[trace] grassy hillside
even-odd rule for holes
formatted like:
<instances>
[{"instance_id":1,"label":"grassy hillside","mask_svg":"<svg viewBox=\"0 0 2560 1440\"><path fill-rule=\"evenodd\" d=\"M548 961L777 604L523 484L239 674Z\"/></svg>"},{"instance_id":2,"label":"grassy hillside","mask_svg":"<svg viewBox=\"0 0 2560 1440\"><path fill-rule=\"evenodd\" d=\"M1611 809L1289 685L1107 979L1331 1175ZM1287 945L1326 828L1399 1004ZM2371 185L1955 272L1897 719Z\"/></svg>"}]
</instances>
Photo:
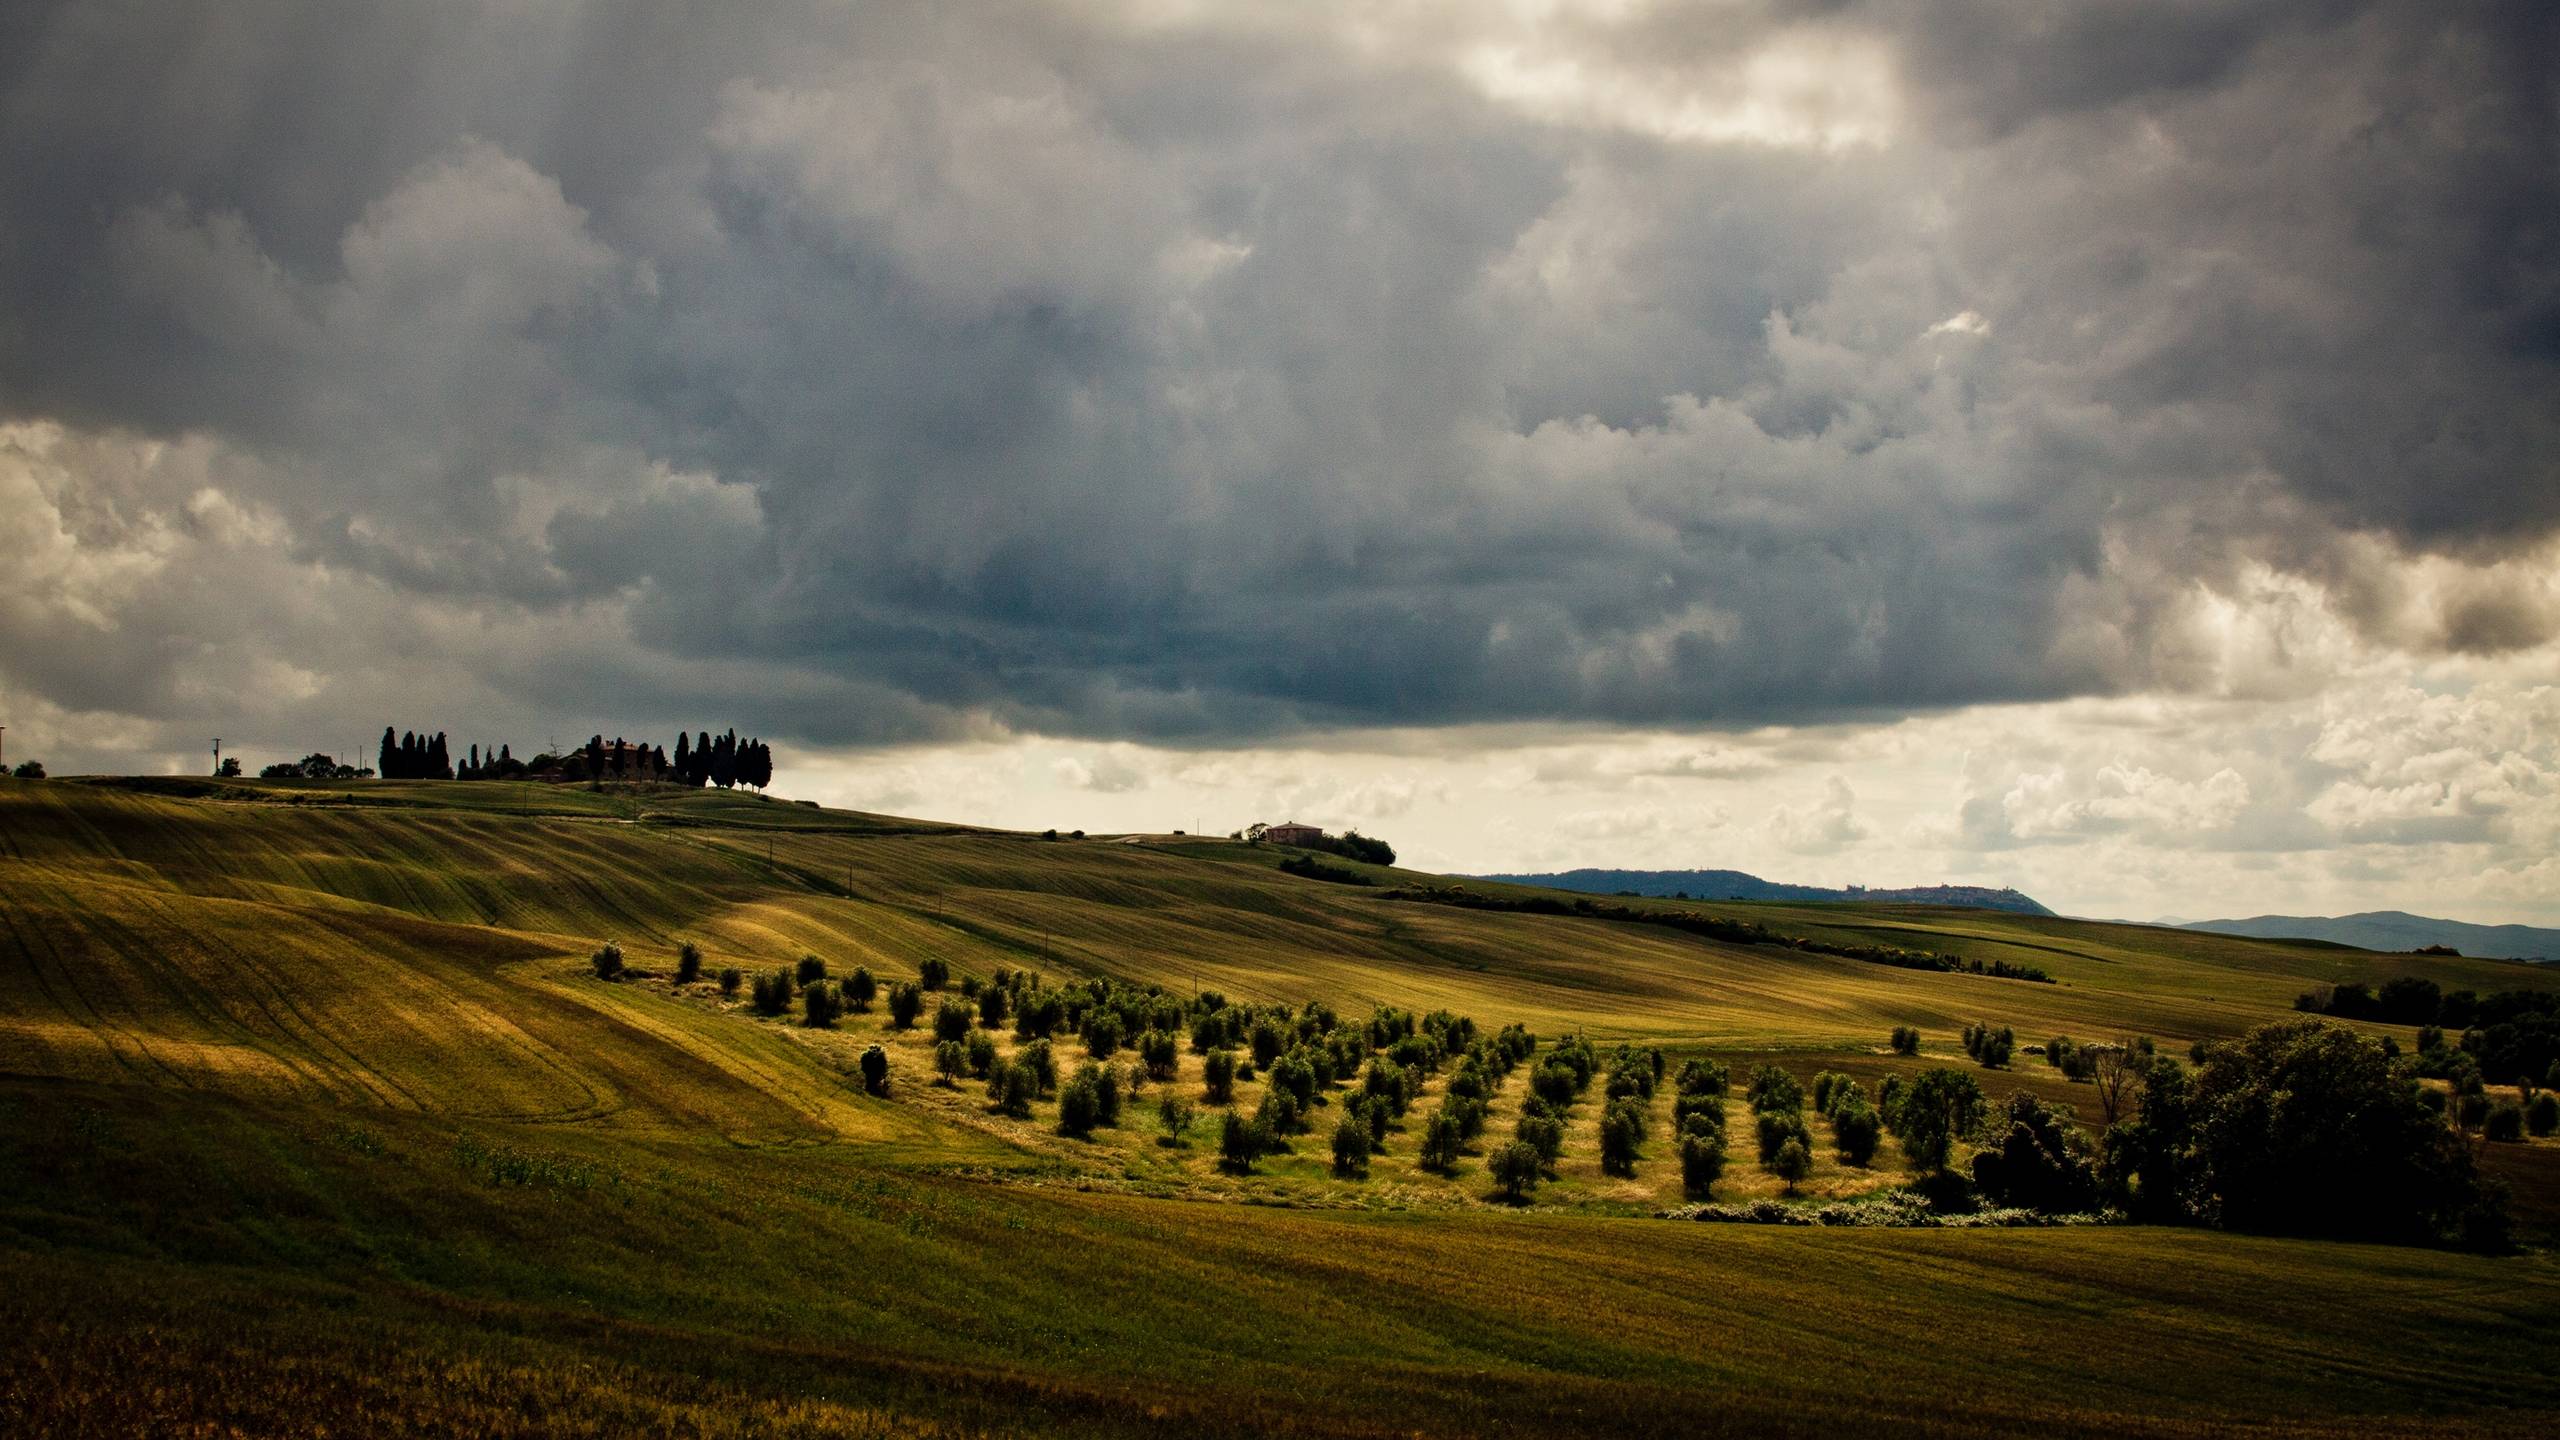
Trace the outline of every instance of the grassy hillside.
<instances>
[{"instance_id":1,"label":"grassy hillside","mask_svg":"<svg viewBox=\"0 0 2560 1440\"><path fill-rule=\"evenodd\" d=\"M1627 923L1402 903L1373 888L1285 876L1267 851L1212 841L1047 840L725 795L472 784L0 783L0 1308L25 1341L0 1368L7 1406L44 1432L116 1434L201 1423L297 1434L312 1416L359 1417L366 1432L908 1434L1033 1429L1341 1433L1763 1433L1889 1424L1918 1433L2314 1431L2512 1433L2548 1422L2560 1394L2532 1347L2560 1307L2554 1263L2157 1230L1838 1232L1685 1225L1642 1218L1679 1196L1660 1150L1631 1180L1598 1173L1595 1105L1578 1106L1558 1178L1526 1212L1493 1203L1480 1158L1447 1179L1420 1171L1405 1132L1356 1184L1327 1177L1320 1133L1246 1178L1219 1172L1211 1134L1165 1144L1143 1111L1086 1142L991 1113L980 1088L932 1085L929 1037L864 1014L812 1031L670 977L675 945L699 943L710 969L769 970L805 954L907 980L929 956L976 977L1008 966L1262 999L1451 1009L1501 1024L1868 1075L1944 1061L1964 1021L2015 1025L2022 1041L2146 1033L2175 1048L2278 1018L2308 984L2424 972L2452 989L2560 985L2544 970L1982 912L1883 906L1698 905L1791 935L2038 964L2057 984L1916 971ZM2560 1145L2493 1146L2528 1208L2560 1201ZM1826 1152L1807 1190L1845 1195L1896 1177L1841 1165ZM875 1042L893 1056L890 1097L863 1094L854 1063ZM585 957L603 939L620 941L640 975L602 983ZM2085 1104L2088 1092L2025 1060L2013 1082ZM1922 1061L1882 1054L1887 1029L1921 1028ZM1745 1160L1718 1194L1776 1193ZM1488 1134L1507 1134L1522 1085L1499 1094ZM1198 1094L1198 1055L1163 1087Z\"/></svg>"}]
</instances>

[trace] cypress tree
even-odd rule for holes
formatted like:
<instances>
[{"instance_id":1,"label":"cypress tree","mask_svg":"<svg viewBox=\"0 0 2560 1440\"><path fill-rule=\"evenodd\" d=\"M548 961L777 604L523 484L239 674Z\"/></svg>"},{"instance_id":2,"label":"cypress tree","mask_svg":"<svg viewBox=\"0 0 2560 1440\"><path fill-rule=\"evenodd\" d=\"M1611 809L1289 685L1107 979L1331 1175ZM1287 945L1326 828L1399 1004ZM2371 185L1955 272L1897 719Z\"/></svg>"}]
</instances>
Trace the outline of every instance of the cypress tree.
<instances>
[{"instance_id":1,"label":"cypress tree","mask_svg":"<svg viewBox=\"0 0 2560 1440\"><path fill-rule=\"evenodd\" d=\"M395 761L397 741L393 729L387 725L381 741L378 756L377 773L382 779L399 778Z\"/></svg>"}]
</instances>

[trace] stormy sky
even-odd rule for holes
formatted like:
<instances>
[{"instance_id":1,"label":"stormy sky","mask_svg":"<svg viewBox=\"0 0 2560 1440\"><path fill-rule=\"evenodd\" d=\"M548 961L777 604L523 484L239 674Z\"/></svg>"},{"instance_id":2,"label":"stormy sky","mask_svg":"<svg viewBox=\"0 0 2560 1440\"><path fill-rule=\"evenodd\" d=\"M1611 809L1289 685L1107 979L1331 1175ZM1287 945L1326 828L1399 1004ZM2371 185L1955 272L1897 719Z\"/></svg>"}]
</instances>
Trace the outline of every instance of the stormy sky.
<instances>
[{"instance_id":1,"label":"stormy sky","mask_svg":"<svg viewBox=\"0 0 2560 1440\"><path fill-rule=\"evenodd\" d=\"M2395 907L2481 919L2560 919L2560 10L2536 0L2086 0L1314 3L864 4L29 0L0 15L0 710L8 751L63 771L196 769L211 735L255 762L365 744L386 722L510 744L736 725L776 744L783 792L940 817L1095 829L1358 823L1442 869L1732 865L1791 880L2016 883L2065 910L2138 916Z\"/></svg>"}]
</instances>

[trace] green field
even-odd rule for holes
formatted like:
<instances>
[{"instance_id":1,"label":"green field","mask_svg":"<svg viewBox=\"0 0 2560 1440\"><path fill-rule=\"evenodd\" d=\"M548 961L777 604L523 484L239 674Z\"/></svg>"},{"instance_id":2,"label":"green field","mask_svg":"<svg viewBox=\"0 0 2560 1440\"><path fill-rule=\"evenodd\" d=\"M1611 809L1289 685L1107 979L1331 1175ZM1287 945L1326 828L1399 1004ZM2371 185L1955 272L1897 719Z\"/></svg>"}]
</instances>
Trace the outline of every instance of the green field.
<instances>
[{"instance_id":1,"label":"green field","mask_svg":"<svg viewBox=\"0 0 2560 1440\"><path fill-rule=\"evenodd\" d=\"M1649 1218L1680 1195L1660 1145L1632 1180L1599 1173L1595 1105L1577 1106L1557 1178L1525 1209L1497 1203L1479 1157L1441 1178L1413 1163L1418 1112L1359 1183L1328 1177L1321 1132L1245 1177L1218 1170L1213 1130L1161 1144L1142 1095L1122 1127L1068 1140L1045 1101L1028 1122L991 1115L981 1087L931 1084L930 1037L863 1014L816 1032L671 978L680 940L752 974L810 955L906 980L930 957L977 978L1004 967L1366 1012L1377 1003L1739 1060L1877 1076L1955 1059L1964 1022L2014 1026L2021 1041L2149 1035L2173 1052L2281 1017L2310 984L2424 973L2453 990L2560 985L2534 968L1981 912L1883 906L1695 905L1791 935L2041 966L2058 984L1906 970L1804 951L1706 941L1658 926L1398 902L1386 890L1284 876L1262 848L1162 836L1059 840L824 810L736 794L483 783L0 782L0 1305L16 1332L0 1400L35 1433L633 1433L1762 1434L1878 1426L1905 1433L2528 1433L2555 1424L2560 1387L2545 1359L2560 1283L2547 1251L2495 1258L2166 1229L1846 1231L1691 1225ZM2560 1143L2484 1147L2537 1245L2560 1219ZM1827 1148L1806 1191L1846 1196L1900 1179L1890 1147L1870 1171L1839 1165ZM2087 1090L2022 1057L2012 1084L2092 1109ZM854 1062L874 1042L892 1054L892 1095L865 1095ZM611 938L640 974L603 983L585 957ZM1779 1192L1742 1158L1718 1198ZM1918 1060L1884 1053L1893 1025L1924 1032ZM1522 1085L1499 1095L1487 1136L1507 1134ZM1198 1094L1199 1056L1167 1084Z\"/></svg>"}]
</instances>

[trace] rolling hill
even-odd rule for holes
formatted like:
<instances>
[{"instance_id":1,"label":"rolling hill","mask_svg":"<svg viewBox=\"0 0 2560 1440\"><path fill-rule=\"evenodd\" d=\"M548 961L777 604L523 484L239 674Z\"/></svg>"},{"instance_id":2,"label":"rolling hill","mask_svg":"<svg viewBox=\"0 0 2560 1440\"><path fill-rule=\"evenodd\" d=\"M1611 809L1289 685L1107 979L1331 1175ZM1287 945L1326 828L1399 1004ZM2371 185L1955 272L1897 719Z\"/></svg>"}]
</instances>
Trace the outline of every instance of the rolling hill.
<instances>
[{"instance_id":1,"label":"rolling hill","mask_svg":"<svg viewBox=\"0 0 2560 1440\"><path fill-rule=\"evenodd\" d=\"M2337 917L2265 915L2248 918L2183 922L2183 928L2258 938L2298 938L2325 941L2370 951L2409 952L2432 946L2451 947L2466 956L2532 960L2560 960L2560 931L2519 925L2480 925L2390 911L2373 911Z\"/></svg>"},{"instance_id":2,"label":"rolling hill","mask_svg":"<svg viewBox=\"0 0 2560 1440\"><path fill-rule=\"evenodd\" d=\"M1839 889L1774 882L1735 870L1635 870L1586 868L1563 872L1483 875L1469 878L1594 894L1711 899L1920 904L1996 910L2029 915L2050 915L2054 912L2014 889L1948 885L1875 889Z\"/></svg>"},{"instance_id":3,"label":"rolling hill","mask_svg":"<svg viewBox=\"0 0 2560 1440\"><path fill-rule=\"evenodd\" d=\"M1595 1104L1575 1107L1556 1177L1527 1208L1494 1199L1480 1154L1430 1174L1400 1131L1359 1182L1328 1174L1321 1132L1242 1176L1218 1168L1214 1127L1166 1144L1151 1107L1203 1084L1192 1052L1089 1141L994 1112L976 1083L935 1084L933 1036L860 1013L827 1030L762 1016L710 978L819 960L903 983L938 962L971 984L1017 969L1366 1013L1381 1004L1728 1060L1883 1077L1947 1062L1964 1023L2183 1046L2282 1017L2307 984L2424 974L2452 987L2560 986L2547 970L1919 904L1633 901L1635 908L1747 921L1826 950L1724 942L1660 924L1413 902L1428 877L1345 864L1359 885L1283 874L1269 849L1194 838L1070 841L820 809L738 794L450 783L105 781L0 784L0 1316L20 1339L0 1366L0 1396L31 1433L381 1433L789 1435L1827 1433L2521 1433L2560 1416L2560 1388L2536 1348L2560 1313L2552 1262L2150 1228L1852 1231L1666 1224L1679 1176L1658 1150L1629 1177L1601 1173ZM2560 1144L2495 1147L2529 1230L2560 1215ZM2040 967L2055 983L1896 968L1850 957L1881 945ZM1805 1189L1845 1197L1898 1180L1898 1160L1853 1168L1825 1153ZM2031 1064L2009 1082L2085 1105L2089 1089ZM1718 1194L1773 1198L1774 1178L1737 1165ZM866 1093L858 1059L877 1044L892 1064L888 1095ZM587 957L609 939L630 957L624 976L600 980ZM1507 1133L1525 1085L1495 1094L1492 1133ZM702 948L705 979L676 983L679 943ZM1923 1032L1920 1056L1885 1051L1897 1025ZM1481 896L1546 893L1469 880Z\"/></svg>"}]
</instances>

